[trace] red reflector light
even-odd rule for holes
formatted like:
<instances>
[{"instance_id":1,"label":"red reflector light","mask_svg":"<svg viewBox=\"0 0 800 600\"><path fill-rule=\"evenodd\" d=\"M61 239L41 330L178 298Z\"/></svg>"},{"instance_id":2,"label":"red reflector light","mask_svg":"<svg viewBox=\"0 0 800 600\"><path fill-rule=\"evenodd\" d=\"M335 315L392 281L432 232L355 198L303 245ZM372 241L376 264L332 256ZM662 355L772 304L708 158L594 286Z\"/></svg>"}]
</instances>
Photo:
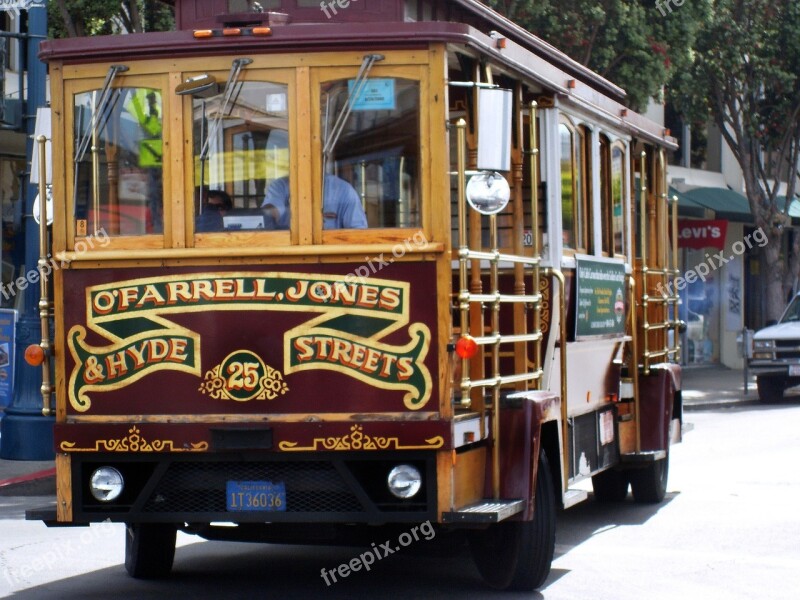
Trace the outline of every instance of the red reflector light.
<instances>
[{"instance_id":1,"label":"red reflector light","mask_svg":"<svg viewBox=\"0 0 800 600\"><path fill-rule=\"evenodd\" d=\"M241 35L242 31L241 28L223 28L222 32L224 36L236 36Z\"/></svg>"},{"instance_id":2,"label":"red reflector light","mask_svg":"<svg viewBox=\"0 0 800 600\"><path fill-rule=\"evenodd\" d=\"M455 346L456 353L459 357L468 359L473 358L476 354L478 349L478 345L474 339L470 335L466 335L459 338Z\"/></svg>"},{"instance_id":3,"label":"red reflector light","mask_svg":"<svg viewBox=\"0 0 800 600\"><path fill-rule=\"evenodd\" d=\"M271 35L271 28L269 27L253 27L252 30L252 34L255 35Z\"/></svg>"},{"instance_id":4,"label":"red reflector light","mask_svg":"<svg viewBox=\"0 0 800 600\"><path fill-rule=\"evenodd\" d=\"M213 30L208 29L206 30L194 30L193 34L195 38L208 38L213 36Z\"/></svg>"},{"instance_id":5,"label":"red reflector light","mask_svg":"<svg viewBox=\"0 0 800 600\"><path fill-rule=\"evenodd\" d=\"M43 363L44 359L44 351L40 345L36 344L30 344L26 349L24 353L24 358L28 364L35 367L39 366Z\"/></svg>"}]
</instances>

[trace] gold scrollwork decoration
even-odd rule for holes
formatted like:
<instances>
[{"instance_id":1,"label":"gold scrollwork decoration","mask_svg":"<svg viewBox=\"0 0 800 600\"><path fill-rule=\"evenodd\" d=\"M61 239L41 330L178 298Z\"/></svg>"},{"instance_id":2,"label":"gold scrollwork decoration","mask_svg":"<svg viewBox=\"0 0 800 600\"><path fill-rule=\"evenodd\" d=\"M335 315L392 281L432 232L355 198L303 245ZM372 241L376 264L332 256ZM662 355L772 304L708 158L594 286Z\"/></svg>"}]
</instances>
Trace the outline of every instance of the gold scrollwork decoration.
<instances>
[{"instance_id":1,"label":"gold scrollwork decoration","mask_svg":"<svg viewBox=\"0 0 800 600\"><path fill-rule=\"evenodd\" d=\"M231 400L241 402L252 400L272 400L281 395L286 394L289 390L280 371L266 364L259 356L248 350L239 350L230 354L218 365L207 371L202 382L199 387L200 392L207 395L216 400Z\"/></svg>"},{"instance_id":2,"label":"gold scrollwork decoration","mask_svg":"<svg viewBox=\"0 0 800 600\"><path fill-rule=\"evenodd\" d=\"M363 450L396 450L437 449L444 445L444 438L439 435L425 440L425 445L402 445L397 437L372 436L364 433L362 425L356 424L351 427L349 434L342 436L335 436L315 438L310 446L300 446L298 442L282 441L277 445L281 451L307 451L326 450L330 451Z\"/></svg>"},{"instance_id":3,"label":"gold scrollwork decoration","mask_svg":"<svg viewBox=\"0 0 800 600\"><path fill-rule=\"evenodd\" d=\"M87 452L91 451L106 452L199 452L207 450L209 446L208 442L204 441L176 447L173 440L156 440L148 441L141 434L141 430L135 425L129 429L127 437L114 439L96 440L94 447L79 448L75 442L64 441L60 442L60 450L67 452Z\"/></svg>"}]
</instances>

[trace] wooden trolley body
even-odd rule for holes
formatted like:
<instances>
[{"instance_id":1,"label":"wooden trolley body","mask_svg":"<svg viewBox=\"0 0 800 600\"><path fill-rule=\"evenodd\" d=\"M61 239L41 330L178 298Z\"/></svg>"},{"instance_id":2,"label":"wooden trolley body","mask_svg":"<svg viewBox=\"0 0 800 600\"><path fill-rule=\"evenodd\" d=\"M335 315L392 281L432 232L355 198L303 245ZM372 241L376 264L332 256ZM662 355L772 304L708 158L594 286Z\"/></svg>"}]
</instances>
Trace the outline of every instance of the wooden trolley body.
<instances>
[{"instance_id":1,"label":"wooden trolley body","mask_svg":"<svg viewBox=\"0 0 800 600\"><path fill-rule=\"evenodd\" d=\"M110 519L130 524L125 564L135 577L168 572L173 554L152 549L170 545L178 528L215 539L334 542L366 535L363 526L432 523L443 529L468 528L478 568L497 587L538 588L550 570L555 506L568 507L588 495L571 486L590 476L603 499L623 498L631 482L637 500L659 501L665 493L669 442L679 439L681 414L676 302L670 282L675 275L674 209L667 197L665 151L675 146L661 127L624 108L619 90L476 2L423 3L384 2L375 14L359 9L328 21L306 8L289 14L216 15L216 2L176 1L178 31L56 41L42 44L51 77L54 216L52 298L56 337L45 345L56 375L44 392L45 409L54 409L58 495L55 513L38 514L49 522L82 524ZM498 174L510 186L509 204L494 214L481 214L467 198L469 178L481 175L486 154L510 157ZM326 172L348 182L358 197L368 226L338 223L328 202ZM481 127L483 91L505 90L509 135L487 150L491 133ZM227 191L233 203L216 229L202 225L209 188ZM125 480L115 500L98 499L94 474L108 466ZM266 200L280 178L290 194L277 210ZM398 465L404 469L394 494L386 480Z\"/></svg>"}]
</instances>

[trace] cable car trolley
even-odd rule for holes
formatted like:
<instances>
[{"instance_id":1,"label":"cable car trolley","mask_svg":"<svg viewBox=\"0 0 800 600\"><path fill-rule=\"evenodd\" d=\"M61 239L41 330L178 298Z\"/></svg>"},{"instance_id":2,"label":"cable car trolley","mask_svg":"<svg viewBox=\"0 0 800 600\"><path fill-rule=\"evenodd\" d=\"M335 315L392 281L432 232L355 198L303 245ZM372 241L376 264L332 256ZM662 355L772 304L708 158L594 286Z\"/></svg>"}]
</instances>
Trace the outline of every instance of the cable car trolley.
<instances>
[{"instance_id":1,"label":"cable car trolley","mask_svg":"<svg viewBox=\"0 0 800 600\"><path fill-rule=\"evenodd\" d=\"M670 444L682 435L677 303L671 283L677 272L676 205L667 197L666 152L676 145L663 128L624 107L624 92L475 0L420 2L389 0L333 5L296 1L175 0L176 31L43 42L51 83L52 165L52 215L41 214L42 254L62 266L42 281L42 343L28 354L43 369L43 411L55 415L57 503L27 515L54 525L124 522L127 526L125 566L132 576L146 578L170 573L177 530L220 541L370 543L424 523L438 532L465 531L479 571L492 587L529 590L543 586L553 559L556 511L588 498L577 483L591 478L595 500L616 501L660 502L666 493Z\"/></svg>"}]
</instances>

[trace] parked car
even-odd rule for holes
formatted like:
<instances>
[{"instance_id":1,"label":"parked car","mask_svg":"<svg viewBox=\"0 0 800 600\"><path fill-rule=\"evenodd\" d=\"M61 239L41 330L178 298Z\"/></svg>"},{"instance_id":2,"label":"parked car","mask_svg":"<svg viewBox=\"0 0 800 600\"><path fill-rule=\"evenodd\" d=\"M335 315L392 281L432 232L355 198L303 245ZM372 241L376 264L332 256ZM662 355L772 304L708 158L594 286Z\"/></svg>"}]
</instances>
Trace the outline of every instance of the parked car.
<instances>
[{"instance_id":1,"label":"parked car","mask_svg":"<svg viewBox=\"0 0 800 600\"><path fill-rule=\"evenodd\" d=\"M757 377L757 388L760 401L766 403L776 402L781 400L786 389L800 384L800 293L790 302L777 324L771 325L755 333L753 337L752 357L748 360L748 367Z\"/></svg>"}]
</instances>

